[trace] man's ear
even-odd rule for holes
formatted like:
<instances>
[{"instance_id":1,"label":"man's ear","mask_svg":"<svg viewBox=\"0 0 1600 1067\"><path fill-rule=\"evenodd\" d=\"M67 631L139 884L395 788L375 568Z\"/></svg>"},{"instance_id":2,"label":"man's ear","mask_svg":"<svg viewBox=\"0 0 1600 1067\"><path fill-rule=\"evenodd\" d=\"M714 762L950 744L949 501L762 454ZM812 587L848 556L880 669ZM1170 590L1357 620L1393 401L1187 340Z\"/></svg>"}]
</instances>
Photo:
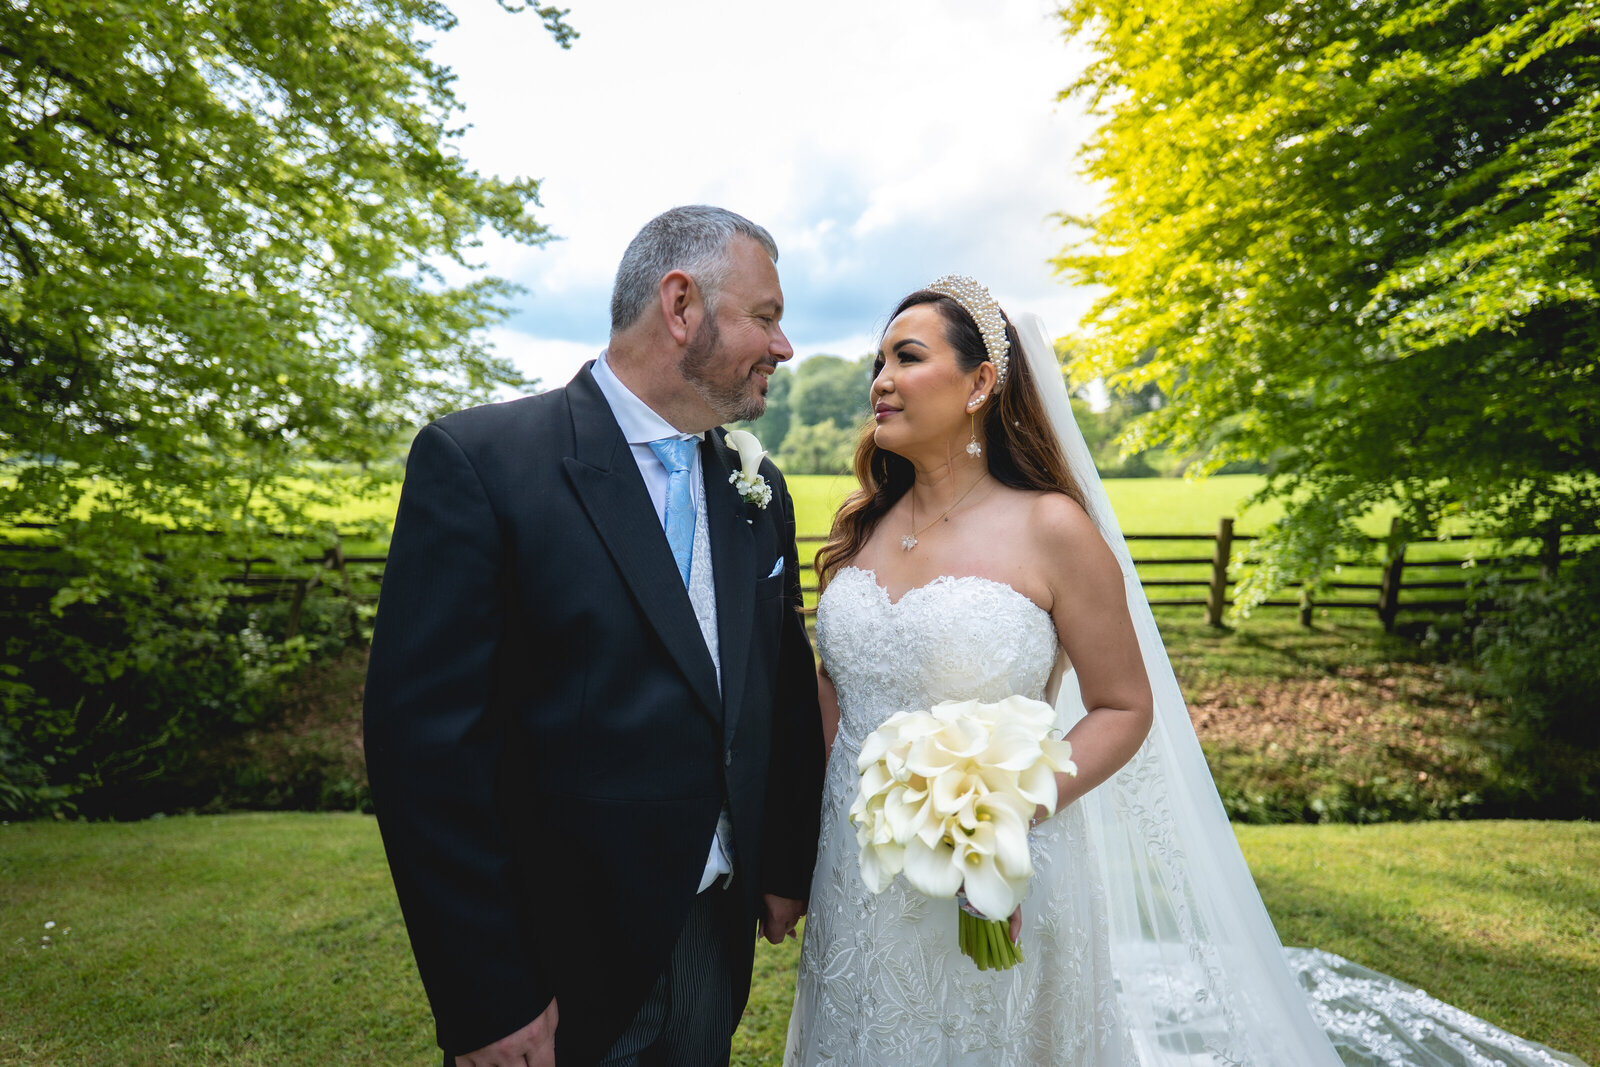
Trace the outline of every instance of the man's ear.
<instances>
[{"instance_id":1,"label":"man's ear","mask_svg":"<svg viewBox=\"0 0 1600 1067\"><path fill-rule=\"evenodd\" d=\"M686 345L696 332L704 309L703 302L699 288L691 277L681 270L673 270L664 275L659 286L659 299L660 309L666 328L679 345Z\"/></svg>"}]
</instances>

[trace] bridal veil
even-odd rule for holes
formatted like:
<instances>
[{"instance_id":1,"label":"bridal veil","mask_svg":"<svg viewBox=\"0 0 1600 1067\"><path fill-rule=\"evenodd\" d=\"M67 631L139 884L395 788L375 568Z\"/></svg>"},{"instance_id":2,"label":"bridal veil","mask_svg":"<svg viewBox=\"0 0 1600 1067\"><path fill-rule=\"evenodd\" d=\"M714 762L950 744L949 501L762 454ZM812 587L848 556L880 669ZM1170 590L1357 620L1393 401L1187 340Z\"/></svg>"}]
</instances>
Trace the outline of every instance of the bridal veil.
<instances>
[{"instance_id":1,"label":"bridal veil","mask_svg":"<svg viewBox=\"0 0 1600 1067\"><path fill-rule=\"evenodd\" d=\"M1406 984L1324 951L1282 947L1243 858L1210 774L1132 560L1076 421L1049 335L1034 314L1012 319L1055 434L1099 530L1119 562L1154 702L1154 722L1145 744L1121 771L1080 800L1105 891L1118 996L1143 1067L1353 1067L1584 1067L1578 1058L1517 1037ZM1056 698L1058 724L1068 729L1085 714L1074 676L1068 671Z\"/></svg>"},{"instance_id":2,"label":"bridal veil","mask_svg":"<svg viewBox=\"0 0 1600 1067\"><path fill-rule=\"evenodd\" d=\"M1113 777L1077 802L1084 810L1106 892L1113 964L1121 999L1142 1063L1191 1066L1244 1064L1337 1067L1341 1061L1309 1009L1251 877L1214 784L1126 544L1073 413L1052 342L1037 315L1014 317L1023 353L1071 472L1085 495L1092 518L1120 563L1153 699L1154 719L1149 737L1132 760ZM1068 729L1085 714L1073 672L1066 673L1057 696L1058 723Z\"/></svg>"}]
</instances>

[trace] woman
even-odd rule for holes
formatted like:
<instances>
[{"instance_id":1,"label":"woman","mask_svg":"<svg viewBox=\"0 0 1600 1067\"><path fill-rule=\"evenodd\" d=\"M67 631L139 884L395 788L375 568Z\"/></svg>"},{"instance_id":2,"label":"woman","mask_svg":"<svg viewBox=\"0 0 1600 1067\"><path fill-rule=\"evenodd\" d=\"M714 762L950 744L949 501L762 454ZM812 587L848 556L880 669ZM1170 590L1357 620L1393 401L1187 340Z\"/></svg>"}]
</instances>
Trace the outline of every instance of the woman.
<instances>
[{"instance_id":1,"label":"woman","mask_svg":"<svg viewBox=\"0 0 1600 1067\"><path fill-rule=\"evenodd\" d=\"M785 1063L794 1064L1282 1065L1332 1067L1345 1062L1571 1064L1385 978L1323 953L1295 950L1293 974L1243 861L1204 762L1146 601L1071 412L1052 346L1036 318L1013 325L980 284L947 276L900 302L883 337L871 392L874 419L854 458L861 487L843 506L816 563L824 590L818 608L819 683L830 742L821 835ZM892 713L952 699L996 700L1015 693L1054 700L1079 773L1056 778L1061 804L1033 833L1034 878L1012 925L1026 958L1007 972L981 972L957 949L953 904L926 899L898 879L879 895L865 889L849 815L861 740Z\"/></svg>"}]
</instances>

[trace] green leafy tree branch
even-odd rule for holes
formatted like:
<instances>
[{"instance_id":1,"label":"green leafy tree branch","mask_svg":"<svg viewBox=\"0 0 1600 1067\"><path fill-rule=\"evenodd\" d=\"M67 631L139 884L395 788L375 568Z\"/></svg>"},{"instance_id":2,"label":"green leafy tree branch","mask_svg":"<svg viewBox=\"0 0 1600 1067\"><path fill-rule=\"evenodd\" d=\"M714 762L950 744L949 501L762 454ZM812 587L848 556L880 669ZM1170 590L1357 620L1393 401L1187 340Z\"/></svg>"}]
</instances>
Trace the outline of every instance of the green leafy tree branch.
<instances>
[{"instance_id":1,"label":"green leafy tree branch","mask_svg":"<svg viewBox=\"0 0 1600 1067\"><path fill-rule=\"evenodd\" d=\"M1591 529L1600 494L1600 328L1595 237L1600 231L1600 18L1593 3L1514 4L1500 0L1391 0L1377 4L1082 1L1063 5L1065 27L1095 43L1099 56L1075 86L1105 121L1085 152L1087 172L1107 190L1100 214L1075 220L1081 236L1056 262L1068 275L1104 286L1079 371L1130 391L1156 385L1169 402L1139 421L1142 439L1201 456L1209 469L1237 460L1273 461L1267 493L1287 502L1283 521L1260 546L1267 558L1242 591L1247 605L1281 584L1311 583L1337 547L1358 545L1357 521L1379 508L1397 508L1409 536L1431 533L1452 518L1508 536L1539 528Z\"/></svg>"}]
</instances>

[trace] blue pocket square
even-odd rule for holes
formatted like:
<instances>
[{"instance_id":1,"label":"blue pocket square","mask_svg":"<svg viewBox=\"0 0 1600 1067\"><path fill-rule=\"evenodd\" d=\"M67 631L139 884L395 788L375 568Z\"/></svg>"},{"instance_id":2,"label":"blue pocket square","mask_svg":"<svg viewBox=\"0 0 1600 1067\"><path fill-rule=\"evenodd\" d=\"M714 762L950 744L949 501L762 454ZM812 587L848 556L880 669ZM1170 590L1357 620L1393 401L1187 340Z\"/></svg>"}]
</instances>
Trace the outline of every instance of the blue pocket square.
<instances>
[{"instance_id":1,"label":"blue pocket square","mask_svg":"<svg viewBox=\"0 0 1600 1067\"><path fill-rule=\"evenodd\" d=\"M780 556L775 562L771 571L767 576L769 578L779 575L782 571L784 566L784 559Z\"/></svg>"}]
</instances>

